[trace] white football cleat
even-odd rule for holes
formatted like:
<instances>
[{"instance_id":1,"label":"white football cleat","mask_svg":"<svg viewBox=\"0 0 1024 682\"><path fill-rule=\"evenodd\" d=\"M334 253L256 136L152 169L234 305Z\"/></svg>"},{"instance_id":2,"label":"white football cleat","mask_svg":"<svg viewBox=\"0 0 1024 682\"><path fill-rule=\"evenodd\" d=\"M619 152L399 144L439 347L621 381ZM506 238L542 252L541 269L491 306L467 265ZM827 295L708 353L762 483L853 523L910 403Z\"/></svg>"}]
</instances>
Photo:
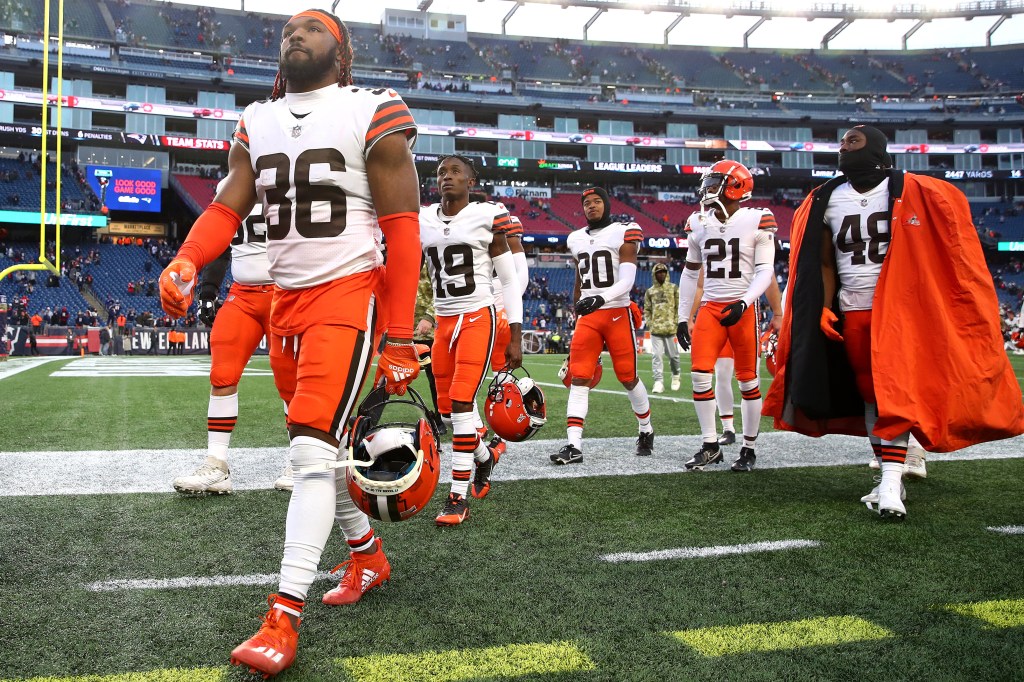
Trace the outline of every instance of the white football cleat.
<instances>
[{"instance_id":1,"label":"white football cleat","mask_svg":"<svg viewBox=\"0 0 1024 682\"><path fill-rule=\"evenodd\" d=\"M871 457L873 458L869 461L869 468L873 470L880 470L880 466L879 459L875 457Z\"/></svg>"},{"instance_id":2,"label":"white football cleat","mask_svg":"<svg viewBox=\"0 0 1024 682\"><path fill-rule=\"evenodd\" d=\"M906 493L905 486L900 481L898 495L895 486L889 485L883 487L880 483L869 493L861 498L861 502L865 503L869 510L876 511L884 518L903 518L907 515L903 503L906 499Z\"/></svg>"},{"instance_id":3,"label":"white football cleat","mask_svg":"<svg viewBox=\"0 0 1024 682\"><path fill-rule=\"evenodd\" d=\"M212 457L208 457L193 474L176 478L172 485L178 493L197 495L202 494L228 494L233 490L227 463Z\"/></svg>"},{"instance_id":4,"label":"white football cleat","mask_svg":"<svg viewBox=\"0 0 1024 682\"><path fill-rule=\"evenodd\" d=\"M659 380L655 381L652 389L652 393L659 394L664 392L664 386L663 381Z\"/></svg>"},{"instance_id":5,"label":"white football cleat","mask_svg":"<svg viewBox=\"0 0 1024 682\"><path fill-rule=\"evenodd\" d=\"M274 483L274 488L280 491L291 492L293 489L293 474L292 467L288 465Z\"/></svg>"},{"instance_id":6,"label":"white football cleat","mask_svg":"<svg viewBox=\"0 0 1024 682\"><path fill-rule=\"evenodd\" d=\"M908 449L903 472L906 475L922 479L927 478L926 461L925 462L926 453L920 446L909 446Z\"/></svg>"},{"instance_id":7,"label":"white football cleat","mask_svg":"<svg viewBox=\"0 0 1024 682\"><path fill-rule=\"evenodd\" d=\"M671 381L671 391L679 391L681 384L679 375L673 375Z\"/></svg>"}]
</instances>

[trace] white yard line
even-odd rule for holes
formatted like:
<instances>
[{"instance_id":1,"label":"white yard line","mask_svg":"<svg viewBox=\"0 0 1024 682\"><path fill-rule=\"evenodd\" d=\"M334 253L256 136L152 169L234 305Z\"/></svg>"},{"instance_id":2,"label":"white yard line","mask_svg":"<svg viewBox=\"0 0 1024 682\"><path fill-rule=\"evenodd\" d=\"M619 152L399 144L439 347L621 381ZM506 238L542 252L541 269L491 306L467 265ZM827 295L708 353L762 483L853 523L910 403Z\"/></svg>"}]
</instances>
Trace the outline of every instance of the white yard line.
<instances>
[{"instance_id":1,"label":"white yard line","mask_svg":"<svg viewBox=\"0 0 1024 682\"><path fill-rule=\"evenodd\" d=\"M95 592L123 591L134 590L187 589L207 587L243 586L266 585L276 585L280 579L280 574L251 574L249 575L220 575L205 577L189 577L154 579L124 579L92 582L83 584L85 590ZM336 582L340 576L332 576L327 572L317 572L316 580L330 579Z\"/></svg>"},{"instance_id":2,"label":"white yard line","mask_svg":"<svg viewBox=\"0 0 1024 682\"><path fill-rule=\"evenodd\" d=\"M1010 535L1024 535L1024 526L1016 525L1007 525L1009 526L987 527L987 530L994 532Z\"/></svg>"},{"instance_id":3,"label":"white yard line","mask_svg":"<svg viewBox=\"0 0 1024 682\"><path fill-rule=\"evenodd\" d=\"M820 546L820 542L809 540L785 540L781 541L770 541L744 544L701 547L687 547L639 553L629 552L600 555L599 560L611 563L642 562L665 560L671 560L705 558L732 555L779 551L792 549L813 548Z\"/></svg>"},{"instance_id":4,"label":"white yard line","mask_svg":"<svg viewBox=\"0 0 1024 682\"><path fill-rule=\"evenodd\" d=\"M41 356L33 358L24 358L10 359L4 363L0 363L0 380L5 379L44 364L56 361L72 359L68 356Z\"/></svg>"}]
</instances>

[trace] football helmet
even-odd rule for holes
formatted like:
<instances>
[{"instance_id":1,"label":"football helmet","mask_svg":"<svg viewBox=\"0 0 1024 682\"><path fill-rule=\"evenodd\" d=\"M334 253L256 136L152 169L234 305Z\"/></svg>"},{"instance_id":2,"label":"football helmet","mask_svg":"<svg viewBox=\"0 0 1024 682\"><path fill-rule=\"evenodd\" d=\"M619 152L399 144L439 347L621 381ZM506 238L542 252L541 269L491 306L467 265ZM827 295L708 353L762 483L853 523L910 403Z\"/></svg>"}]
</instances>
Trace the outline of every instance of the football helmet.
<instances>
[{"instance_id":1,"label":"football helmet","mask_svg":"<svg viewBox=\"0 0 1024 682\"><path fill-rule=\"evenodd\" d=\"M778 340L778 333L773 330L769 329L762 334L760 340L761 351L765 359L767 369L770 375L774 377L777 369L776 360L776 352Z\"/></svg>"},{"instance_id":2,"label":"football helmet","mask_svg":"<svg viewBox=\"0 0 1024 682\"><path fill-rule=\"evenodd\" d=\"M567 388L571 387L572 378L569 374L569 358L567 357L564 361L557 374L558 377ZM588 388L595 388L600 382L603 375L602 358L599 357L593 378L587 385Z\"/></svg>"},{"instance_id":3,"label":"football helmet","mask_svg":"<svg viewBox=\"0 0 1024 682\"><path fill-rule=\"evenodd\" d=\"M346 481L349 494L357 507L372 518L384 521L404 521L419 513L429 502L439 481L440 461L435 434L440 431L436 415L428 409L421 396L410 386L404 398L388 395L382 385L370 392L361 404L349 431L347 440L348 458L346 469ZM415 421L383 421L383 414L386 409L394 411L397 405L411 406L418 415Z\"/></svg>"},{"instance_id":4,"label":"football helmet","mask_svg":"<svg viewBox=\"0 0 1024 682\"><path fill-rule=\"evenodd\" d=\"M488 388L485 404L485 415L489 426L500 438L513 442L520 442L530 439L546 422L546 406L544 394L526 370L522 368L526 376L518 379L511 370L504 369L496 373Z\"/></svg>"},{"instance_id":5,"label":"football helmet","mask_svg":"<svg viewBox=\"0 0 1024 682\"><path fill-rule=\"evenodd\" d=\"M716 203L721 204L723 198L730 201L742 202L750 199L754 187L753 176L746 167L738 162L727 160L722 160L715 163L703 173L698 193L701 205L706 207Z\"/></svg>"}]
</instances>

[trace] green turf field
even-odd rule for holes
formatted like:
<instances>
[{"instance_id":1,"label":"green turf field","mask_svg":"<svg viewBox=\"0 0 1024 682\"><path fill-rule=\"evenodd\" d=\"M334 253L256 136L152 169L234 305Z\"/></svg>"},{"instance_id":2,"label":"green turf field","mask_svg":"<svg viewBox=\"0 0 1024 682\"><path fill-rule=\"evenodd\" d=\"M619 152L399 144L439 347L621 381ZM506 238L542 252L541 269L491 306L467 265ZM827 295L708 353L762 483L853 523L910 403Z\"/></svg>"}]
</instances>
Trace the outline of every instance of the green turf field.
<instances>
[{"instance_id":1,"label":"green turf field","mask_svg":"<svg viewBox=\"0 0 1024 682\"><path fill-rule=\"evenodd\" d=\"M744 477L722 472L500 482L463 528L439 530L428 514L380 530L394 569L391 583L353 607L329 609L318 602L331 583L320 580L312 586L296 664L282 680L734 680L847 679L1024 680L1024 536L992 532L989 527L1024 526L1022 459L929 463L929 479L909 483L910 515L904 524L886 525L856 502L868 479L865 466L763 469ZM253 679L226 661L231 648L255 632L271 585L89 590L96 582L274 574L279 570L287 496L271 491L250 491L219 498L180 498L171 493L0 497L0 585L7 600L0 617L0 680L51 679L157 682ZM0 380L0 455L20 452L192 448L205 446L206 380L194 378L52 378L62 360ZM243 378L236 446L283 445L281 407L269 376ZM816 543L805 548L699 558L610 563L604 555L796 540ZM624 395L593 393L586 438L632 435L636 425ZM692 403L654 400L651 411L659 434L697 433ZM541 438L563 437L566 390L548 387L550 423ZM540 382L555 383L560 357L529 357L528 366ZM340 536L332 536L322 569L345 560ZM609 370L601 389L621 389ZM685 363L683 391L668 396L689 398ZM646 380L650 358L640 359Z\"/></svg>"}]
</instances>

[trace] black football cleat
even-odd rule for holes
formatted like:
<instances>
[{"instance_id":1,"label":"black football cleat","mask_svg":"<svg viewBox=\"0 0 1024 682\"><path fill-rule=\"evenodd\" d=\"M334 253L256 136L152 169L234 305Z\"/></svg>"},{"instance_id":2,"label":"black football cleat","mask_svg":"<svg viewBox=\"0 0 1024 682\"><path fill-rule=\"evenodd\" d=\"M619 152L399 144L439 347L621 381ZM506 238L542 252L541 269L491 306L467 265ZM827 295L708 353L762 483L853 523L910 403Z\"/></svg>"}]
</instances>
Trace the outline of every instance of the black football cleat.
<instances>
[{"instance_id":1,"label":"black football cleat","mask_svg":"<svg viewBox=\"0 0 1024 682\"><path fill-rule=\"evenodd\" d=\"M558 452L550 456L551 461L557 465L563 465L575 463L581 463L583 460L583 452L572 445L568 444L561 448Z\"/></svg>"},{"instance_id":2,"label":"black football cleat","mask_svg":"<svg viewBox=\"0 0 1024 682\"><path fill-rule=\"evenodd\" d=\"M734 462L730 469L735 472L749 472L753 470L756 460L756 455L753 448L742 447L738 458Z\"/></svg>"},{"instance_id":3,"label":"black football cleat","mask_svg":"<svg viewBox=\"0 0 1024 682\"><path fill-rule=\"evenodd\" d=\"M716 441L711 443L703 443L701 449L697 451L693 457L688 461L684 465L687 470L695 471L701 471L707 466L722 462L723 456L721 448Z\"/></svg>"},{"instance_id":4,"label":"black football cleat","mask_svg":"<svg viewBox=\"0 0 1024 682\"><path fill-rule=\"evenodd\" d=\"M654 433L652 432L645 433L641 432L638 437L636 450L635 454L638 456L649 456L653 455L654 437Z\"/></svg>"},{"instance_id":5,"label":"black football cleat","mask_svg":"<svg viewBox=\"0 0 1024 682\"><path fill-rule=\"evenodd\" d=\"M723 446L735 444L736 440L736 435L734 431L729 430L725 430L719 438L718 440L718 444Z\"/></svg>"}]
</instances>

